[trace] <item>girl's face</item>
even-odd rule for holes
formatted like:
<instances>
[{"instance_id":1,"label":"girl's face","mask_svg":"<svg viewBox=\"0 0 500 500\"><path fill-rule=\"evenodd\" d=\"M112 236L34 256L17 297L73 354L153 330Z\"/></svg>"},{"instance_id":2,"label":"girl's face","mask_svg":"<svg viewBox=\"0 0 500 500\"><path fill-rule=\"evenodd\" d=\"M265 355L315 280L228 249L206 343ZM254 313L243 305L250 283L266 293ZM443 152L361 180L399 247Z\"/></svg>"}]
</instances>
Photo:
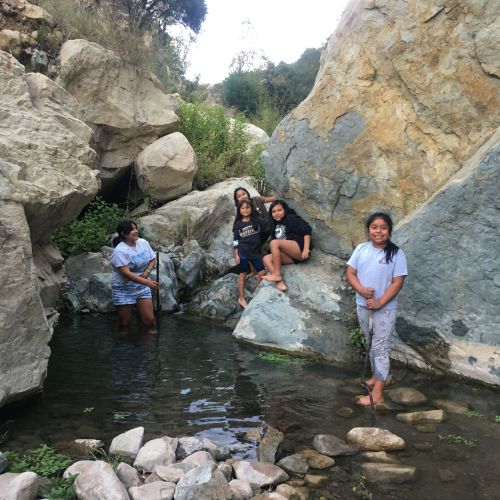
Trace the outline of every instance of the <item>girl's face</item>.
<instances>
[{"instance_id":1,"label":"girl's face","mask_svg":"<svg viewBox=\"0 0 500 500\"><path fill-rule=\"evenodd\" d=\"M280 204L276 204L272 209L271 214L272 218L276 221L281 221L283 218L285 214L285 210L283 206Z\"/></svg>"},{"instance_id":2,"label":"girl's face","mask_svg":"<svg viewBox=\"0 0 500 500\"><path fill-rule=\"evenodd\" d=\"M240 189L236 191L236 196L237 202L239 202L243 200L248 200L249 198L249 197L246 191L242 189Z\"/></svg>"},{"instance_id":3,"label":"girl's face","mask_svg":"<svg viewBox=\"0 0 500 500\"><path fill-rule=\"evenodd\" d=\"M136 226L134 224L130 232L124 236L126 242L134 242L138 240L139 236L139 232Z\"/></svg>"},{"instance_id":4,"label":"girl's face","mask_svg":"<svg viewBox=\"0 0 500 500\"><path fill-rule=\"evenodd\" d=\"M240 215L245 218L250 217L252 213L252 208L250 204L248 203L243 203L240 207Z\"/></svg>"},{"instance_id":5,"label":"girl's face","mask_svg":"<svg viewBox=\"0 0 500 500\"><path fill-rule=\"evenodd\" d=\"M378 218L373 220L368 229L368 235L370 240L375 247L381 248L385 247L390 238L389 226L382 218Z\"/></svg>"}]
</instances>

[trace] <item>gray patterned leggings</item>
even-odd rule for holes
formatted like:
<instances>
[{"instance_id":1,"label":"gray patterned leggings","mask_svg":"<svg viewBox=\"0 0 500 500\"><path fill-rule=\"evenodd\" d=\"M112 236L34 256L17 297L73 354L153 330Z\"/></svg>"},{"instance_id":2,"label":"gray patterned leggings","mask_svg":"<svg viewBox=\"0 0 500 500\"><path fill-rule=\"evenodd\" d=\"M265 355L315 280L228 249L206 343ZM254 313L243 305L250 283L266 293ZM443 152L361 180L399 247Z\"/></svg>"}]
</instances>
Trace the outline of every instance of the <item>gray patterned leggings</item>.
<instances>
[{"instance_id":1,"label":"gray patterned leggings","mask_svg":"<svg viewBox=\"0 0 500 500\"><path fill-rule=\"evenodd\" d=\"M389 309L383 308L378 310L373 311L373 330L372 345L370 353L370 359L372 370L377 380L385 381L389 375L390 363L389 352L391 347L390 343L391 333L394 327L396 318L396 309ZM368 346L369 328L369 309L363 306L357 305L357 313L360 326Z\"/></svg>"}]
</instances>

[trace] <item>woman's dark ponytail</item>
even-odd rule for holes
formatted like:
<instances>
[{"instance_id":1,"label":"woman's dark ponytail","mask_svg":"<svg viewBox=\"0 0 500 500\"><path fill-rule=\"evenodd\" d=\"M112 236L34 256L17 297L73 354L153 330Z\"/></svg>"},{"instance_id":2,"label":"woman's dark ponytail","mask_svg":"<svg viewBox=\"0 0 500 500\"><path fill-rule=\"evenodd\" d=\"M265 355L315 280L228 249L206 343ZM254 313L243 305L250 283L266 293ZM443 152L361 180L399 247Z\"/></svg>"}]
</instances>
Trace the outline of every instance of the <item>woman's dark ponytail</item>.
<instances>
[{"instance_id":1,"label":"woman's dark ponytail","mask_svg":"<svg viewBox=\"0 0 500 500\"><path fill-rule=\"evenodd\" d=\"M113 247L116 247L120 242L125 241L125 236L129 234L133 229L137 228L137 224L130 220L124 220L119 223L116 230L118 234L112 241Z\"/></svg>"},{"instance_id":2,"label":"woman's dark ponytail","mask_svg":"<svg viewBox=\"0 0 500 500\"><path fill-rule=\"evenodd\" d=\"M392 234L393 224L391 217L387 214L383 212L377 212L370 215L367 220L365 224L365 228L368 234L369 228L373 221L377 219L382 219L387 224L389 231L389 238ZM392 262L393 257L394 257L400 248L389 239L384 249L385 255L386 263Z\"/></svg>"}]
</instances>

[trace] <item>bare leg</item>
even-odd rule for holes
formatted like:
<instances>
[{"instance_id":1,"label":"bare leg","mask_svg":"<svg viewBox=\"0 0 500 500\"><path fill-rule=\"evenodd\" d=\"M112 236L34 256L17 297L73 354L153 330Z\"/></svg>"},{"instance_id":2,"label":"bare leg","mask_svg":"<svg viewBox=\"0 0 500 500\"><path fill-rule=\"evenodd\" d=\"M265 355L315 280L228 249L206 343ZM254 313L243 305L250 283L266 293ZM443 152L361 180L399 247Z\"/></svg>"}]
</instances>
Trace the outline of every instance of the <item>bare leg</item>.
<instances>
[{"instance_id":1,"label":"bare leg","mask_svg":"<svg viewBox=\"0 0 500 500\"><path fill-rule=\"evenodd\" d=\"M266 268L272 274L274 271L273 259L271 254L268 254L263 257L263 261Z\"/></svg>"},{"instance_id":2,"label":"bare leg","mask_svg":"<svg viewBox=\"0 0 500 500\"><path fill-rule=\"evenodd\" d=\"M302 259L302 254L299 245L294 240L272 240L270 247L272 259L272 263L274 268L270 275L263 278L267 280L279 282L282 281L281 270L282 264L289 264L293 263L293 259Z\"/></svg>"},{"instance_id":3,"label":"bare leg","mask_svg":"<svg viewBox=\"0 0 500 500\"><path fill-rule=\"evenodd\" d=\"M141 319L144 325L148 327L153 327L155 322L153 304L152 298L148 298L144 299L137 299L137 308Z\"/></svg>"},{"instance_id":4,"label":"bare leg","mask_svg":"<svg viewBox=\"0 0 500 500\"><path fill-rule=\"evenodd\" d=\"M134 305L130 304L122 305L116 306L117 310L118 317L119 323L119 330L121 331L129 328L132 318Z\"/></svg>"},{"instance_id":5,"label":"bare leg","mask_svg":"<svg viewBox=\"0 0 500 500\"><path fill-rule=\"evenodd\" d=\"M250 271L245 277L246 281L247 280L253 277L257 274L254 266L250 261L249 264Z\"/></svg>"},{"instance_id":6,"label":"bare leg","mask_svg":"<svg viewBox=\"0 0 500 500\"><path fill-rule=\"evenodd\" d=\"M249 306L245 298L244 290L246 273L240 273L238 277L238 293L239 295L238 302L244 310L245 309Z\"/></svg>"}]
</instances>

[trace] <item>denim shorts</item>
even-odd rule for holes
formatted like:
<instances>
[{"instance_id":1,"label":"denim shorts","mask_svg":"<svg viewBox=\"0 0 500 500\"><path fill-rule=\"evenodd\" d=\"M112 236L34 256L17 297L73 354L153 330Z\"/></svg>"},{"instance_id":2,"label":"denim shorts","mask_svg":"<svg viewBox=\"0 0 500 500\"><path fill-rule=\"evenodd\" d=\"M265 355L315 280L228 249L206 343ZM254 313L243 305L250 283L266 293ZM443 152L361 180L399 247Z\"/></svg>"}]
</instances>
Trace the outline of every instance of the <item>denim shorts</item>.
<instances>
[{"instance_id":1,"label":"denim shorts","mask_svg":"<svg viewBox=\"0 0 500 500\"><path fill-rule=\"evenodd\" d=\"M112 282L112 297L114 305L131 305L136 304L138 299L143 299L152 298L152 293L150 288L144 285L129 280L125 284Z\"/></svg>"},{"instance_id":2,"label":"denim shorts","mask_svg":"<svg viewBox=\"0 0 500 500\"><path fill-rule=\"evenodd\" d=\"M240 256L239 273L248 273L250 269L249 264L250 263L252 263L257 272L263 271L265 268L262 258L258 257L259 258L248 258L244 256Z\"/></svg>"}]
</instances>

